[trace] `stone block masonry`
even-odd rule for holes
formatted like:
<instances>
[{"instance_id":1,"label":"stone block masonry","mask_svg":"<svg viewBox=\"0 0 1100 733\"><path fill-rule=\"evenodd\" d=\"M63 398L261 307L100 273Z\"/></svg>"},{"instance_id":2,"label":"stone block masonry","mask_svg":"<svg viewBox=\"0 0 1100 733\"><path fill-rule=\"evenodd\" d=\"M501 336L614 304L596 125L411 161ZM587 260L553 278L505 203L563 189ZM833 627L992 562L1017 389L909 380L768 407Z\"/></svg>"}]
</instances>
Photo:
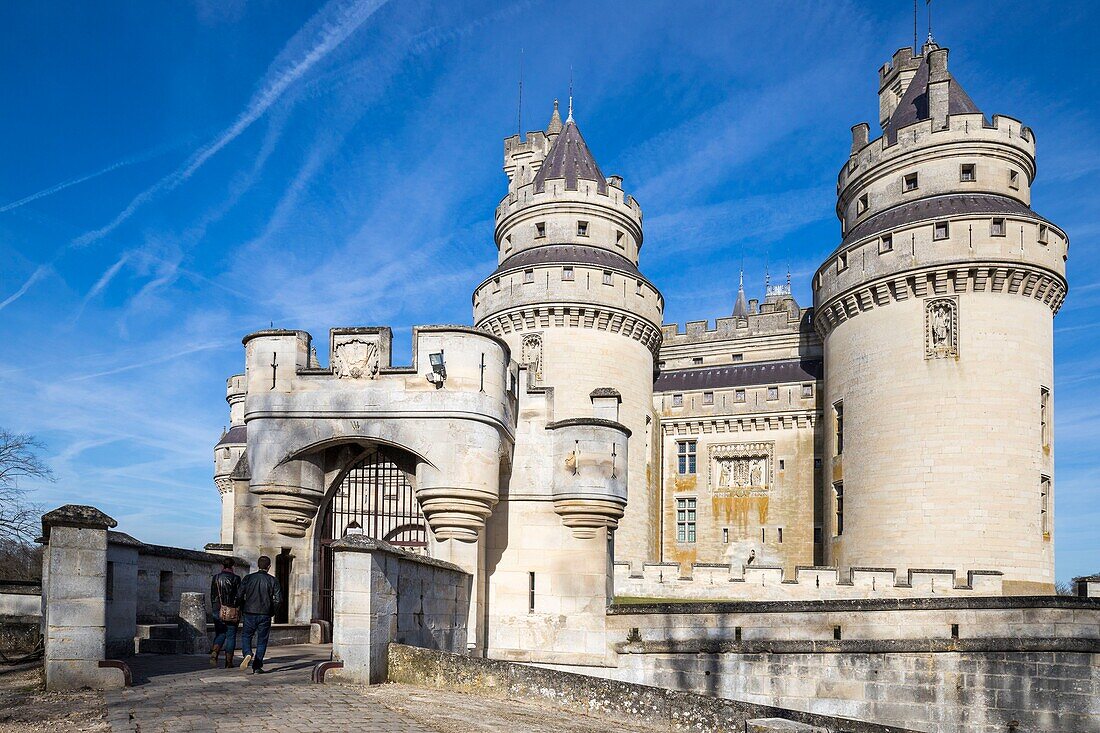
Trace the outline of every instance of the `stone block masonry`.
<instances>
[{"instance_id":1,"label":"stone block masonry","mask_svg":"<svg viewBox=\"0 0 1100 733\"><path fill-rule=\"evenodd\" d=\"M343 668L329 673L338 678L371 684L385 682L388 648L393 641L415 646L452 652L466 652L467 624L472 576L455 565L399 549L387 543L360 535L350 535L333 543L335 584L334 597L333 657L343 663Z\"/></svg>"}]
</instances>

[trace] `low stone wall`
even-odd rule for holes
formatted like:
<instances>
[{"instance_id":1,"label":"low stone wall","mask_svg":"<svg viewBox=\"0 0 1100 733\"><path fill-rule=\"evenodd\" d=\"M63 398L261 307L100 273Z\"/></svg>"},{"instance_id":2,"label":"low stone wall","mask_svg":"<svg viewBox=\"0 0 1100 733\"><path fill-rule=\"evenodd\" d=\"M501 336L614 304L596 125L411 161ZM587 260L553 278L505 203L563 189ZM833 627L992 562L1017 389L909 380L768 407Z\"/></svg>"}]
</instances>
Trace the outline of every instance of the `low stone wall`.
<instances>
[{"instance_id":1,"label":"low stone wall","mask_svg":"<svg viewBox=\"0 0 1100 733\"><path fill-rule=\"evenodd\" d=\"M0 614L0 653L10 657L31 652L36 648L41 637L41 615L24 616Z\"/></svg>"},{"instance_id":2,"label":"low stone wall","mask_svg":"<svg viewBox=\"0 0 1100 733\"><path fill-rule=\"evenodd\" d=\"M376 683L385 681L388 649L392 642L431 649L459 652L466 650L467 624L472 577L456 565L399 549L390 544L361 535L350 535L330 545L334 553L334 600L333 657L344 663L343 669L333 671L334 676L359 682Z\"/></svg>"},{"instance_id":3,"label":"low stone wall","mask_svg":"<svg viewBox=\"0 0 1100 733\"><path fill-rule=\"evenodd\" d=\"M1008 730L1100 733L1100 600L1089 597L1003 597L839 600L808 602L758 602L622 605L609 608L608 633L617 653L617 667L570 669L597 677L659 686L816 713L860 719L938 733L1003 733Z\"/></svg>"},{"instance_id":4,"label":"low stone wall","mask_svg":"<svg viewBox=\"0 0 1100 733\"><path fill-rule=\"evenodd\" d=\"M843 575L833 567L798 567L793 577L784 578L783 568L770 566L741 566L701 563L691 564L689 573L684 574L679 563L645 563L640 573L635 573L629 563L617 562L614 567L614 595L621 598L766 601L877 598L910 598L952 596L1002 596L1002 573L995 571L974 570L967 572L963 581L954 570L934 569L912 569L900 575L895 568L855 568Z\"/></svg>"},{"instance_id":5,"label":"low stone wall","mask_svg":"<svg viewBox=\"0 0 1100 733\"><path fill-rule=\"evenodd\" d=\"M41 616L41 598L42 590L40 581L0 581L0 616Z\"/></svg>"},{"instance_id":6,"label":"low stone wall","mask_svg":"<svg viewBox=\"0 0 1100 733\"><path fill-rule=\"evenodd\" d=\"M857 733L898 733L907 729L779 708L763 704L722 699L646 685L604 679L597 681L588 676L527 664L479 658L392 644L389 651L388 677L390 681L512 699L523 698L548 700L566 709L584 713L595 712L628 723L642 721L661 724L669 730L683 730L721 732L746 731L751 721L762 719L784 720L812 726L818 731ZM753 725L752 730L783 730L780 726Z\"/></svg>"},{"instance_id":7,"label":"low stone wall","mask_svg":"<svg viewBox=\"0 0 1100 733\"><path fill-rule=\"evenodd\" d=\"M224 556L212 553L139 543L136 583L137 623L148 624L175 622L179 619L179 601L182 594L188 592L202 593L205 597L209 595L211 577L220 570ZM237 560L237 572L247 571L249 565L241 560Z\"/></svg>"}]
</instances>

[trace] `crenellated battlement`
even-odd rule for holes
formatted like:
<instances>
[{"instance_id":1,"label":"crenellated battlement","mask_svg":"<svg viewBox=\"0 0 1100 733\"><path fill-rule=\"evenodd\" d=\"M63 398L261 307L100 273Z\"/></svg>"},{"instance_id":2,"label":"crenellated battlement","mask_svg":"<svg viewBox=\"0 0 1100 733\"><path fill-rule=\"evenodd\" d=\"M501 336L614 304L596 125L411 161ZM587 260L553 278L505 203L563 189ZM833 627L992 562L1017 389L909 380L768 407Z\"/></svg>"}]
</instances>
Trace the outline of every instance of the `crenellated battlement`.
<instances>
[{"instance_id":1,"label":"crenellated battlement","mask_svg":"<svg viewBox=\"0 0 1100 733\"><path fill-rule=\"evenodd\" d=\"M942 596L1002 596L1001 572L985 570L958 571L947 569L910 569L902 574L895 568L875 568L853 567L847 574L834 567L797 567L793 577L785 577L782 567L774 566L695 563L685 575L679 563L646 563L635 573L629 563L617 562L614 568L614 588L616 597L689 600L741 600L764 601L854 599L871 598L922 598Z\"/></svg>"}]
</instances>

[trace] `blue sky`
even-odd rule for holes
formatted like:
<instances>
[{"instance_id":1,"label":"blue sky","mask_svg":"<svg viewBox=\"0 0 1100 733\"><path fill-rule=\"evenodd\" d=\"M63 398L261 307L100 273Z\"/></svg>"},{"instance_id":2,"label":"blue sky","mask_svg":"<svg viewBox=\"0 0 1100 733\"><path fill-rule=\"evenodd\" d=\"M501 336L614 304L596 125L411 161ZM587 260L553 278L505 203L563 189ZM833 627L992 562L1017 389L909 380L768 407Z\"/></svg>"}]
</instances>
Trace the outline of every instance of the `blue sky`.
<instances>
[{"instance_id":1,"label":"blue sky","mask_svg":"<svg viewBox=\"0 0 1100 733\"><path fill-rule=\"evenodd\" d=\"M405 357L411 324L469 322L471 289L495 266L491 215L507 184L501 170L502 138L516 131L518 58L524 47L524 130L545 126L554 97L565 98L573 67L578 121L605 174L621 174L647 214L642 268L666 293L668 322L716 317L731 310L742 249L751 297L762 291L765 262L780 276L790 262L798 301L809 304L809 276L839 240L833 212L835 177L848 152L850 125L877 119L876 69L913 36L909 0L883 2L677 3L340 1L325 3L201 0L192 2L12 2L0 4L0 94L7 102L0 129L0 426L41 436L60 481L33 487L40 504L93 503L146 541L195 547L217 539L218 498L211 479L212 447L227 419L223 378L242 369L241 335L269 325L308 329L323 345L333 325L389 324ZM1037 134L1040 166L1032 206L1070 233L1069 298L1056 320L1057 577L1100 571L1099 432L1091 410L1099 389L1100 258L1093 243L1100 234L1100 94L1092 34L1100 24L1100 5L1089 2L954 2L936 3L936 40L951 48L951 69L983 110L1023 119Z\"/></svg>"}]
</instances>

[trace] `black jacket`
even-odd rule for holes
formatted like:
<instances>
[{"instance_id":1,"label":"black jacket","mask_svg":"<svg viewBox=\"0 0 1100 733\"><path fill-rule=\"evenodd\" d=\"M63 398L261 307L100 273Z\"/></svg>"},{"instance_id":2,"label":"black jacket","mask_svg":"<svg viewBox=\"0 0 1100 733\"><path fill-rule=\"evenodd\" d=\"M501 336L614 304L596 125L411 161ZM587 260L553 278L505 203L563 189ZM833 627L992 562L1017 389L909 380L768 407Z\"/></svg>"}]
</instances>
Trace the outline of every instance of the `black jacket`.
<instances>
[{"instance_id":1,"label":"black jacket","mask_svg":"<svg viewBox=\"0 0 1100 733\"><path fill-rule=\"evenodd\" d=\"M242 579L230 571L223 570L212 577L210 589L211 608L213 613L217 615L222 600L226 606L236 607L236 596Z\"/></svg>"},{"instance_id":2,"label":"black jacket","mask_svg":"<svg viewBox=\"0 0 1100 733\"><path fill-rule=\"evenodd\" d=\"M270 616L274 616L277 608L281 601L281 591L278 581L265 571L257 571L246 576L241 582L236 595L236 605L246 614L256 614Z\"/></svg>"}]
</instances>

